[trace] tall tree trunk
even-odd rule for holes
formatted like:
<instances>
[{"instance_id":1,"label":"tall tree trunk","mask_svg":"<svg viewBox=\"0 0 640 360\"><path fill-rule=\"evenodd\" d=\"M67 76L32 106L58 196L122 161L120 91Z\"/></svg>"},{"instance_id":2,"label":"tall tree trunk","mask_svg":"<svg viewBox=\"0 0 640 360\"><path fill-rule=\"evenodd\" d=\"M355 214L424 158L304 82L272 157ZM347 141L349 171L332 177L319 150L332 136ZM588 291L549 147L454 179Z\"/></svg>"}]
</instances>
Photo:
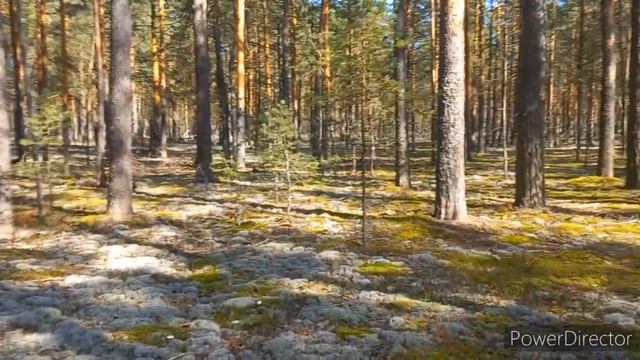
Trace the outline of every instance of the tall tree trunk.
<instances>
[{"instance_id":1,"label":"tall tree trunk","mask_svg":"<svg viewBox=\"0 0 640 360\"><path fill-rule=\"evenodd\" d=\"M95 61L95 68L97 76L97 97L95 123L96 131L96 137L95 141L96 149L96 173L98 182L101 187L107 187L107 179L105 169L106 130L106 119L105 115L107 111L106 101L108 86L104 57L105 55L103 37L103 26L102 7L101 0L93 0L94 18L94 29Z\"/></svg>"},{"instance_id":2,"label":"tall tree trunk","mask_svg":"<svg viewBox=\"0 0 640 360\"><path fill-rule=\"evenodd\" d=\"M409 0L397 0L396 21L395 57L396 65L395 73L398 87L396 95L396 133L395 182L396 186L406 188L410 187L410 175L407 133L407 68L407 45L408 41L407 26L407 16L409 5Z\"/></svg>"},{"instance_id":3,"label":"tall tree trunk","mask_svg":"<svg viewBox=\"0 0 640 360\"><path fill-rule=\"evenodd\" d=\"M430 133L431 147L431 162L435 164L437 160L437 146L438 114L438 66L437 24L438 0L430 0L430 8L431 12L430 21L430 26L431 44L430 48L431 52L431 74L430 78L431 82L431 129Z\"/></svg>"},{"instance_id":4,"label":"tall tree trunk","mask_svg":"<svg viewBox=\"0 0 640 360\"><path fill-rule=\"evenodd\" d=\"M273 88L272 81L273 77L271 63L271 34L269 18L269 8L267 4L267 0L262 0L263 22L263 37L264 41L263 45L264 63L264 74L265 80L264 84L268 104L271 105L273 101ZM288 18L283 18L283 25L288 22Z\"/></svg>"},{"instance_id":5,"label":"tall tree trunk","mask_svg":"<svg viewBox=\"0 0 640 360\"><path fill-rule=\"evenodd\" d=\"M22 13L20 0L9 0L9 5L11 24L11 39L14 63L14 141L18 158L14 162L20 161L25 153L21 142L25 137L24 110L24 96L22 86L24 82L25 74L25 56L23 52L22 37Z\"/></svg>"},{"instance_id":6,"label":"tall tree trunk","mask_svg":"<svg viewBox=\"0 0 640 360\"><path fill-rule=\"evenodd\" d=\"M166 43L167 37L167 13L165 0L159 0L158 4L159 16L159 35L158 33L159 48L160 84L161 104L160 141L159 154L161 158L168 158L167 145L168 132L167 89L167 68L168 66L166 52L167 47Z\"/></svg>"},{"instance_id":7,"label":"tall tree trunk","mask_svg":"<svg viewBox=\"0 0 640 360\"><path fill-rule=\"evenodd\" d=\"M2 9L3 6L0 2L0 241L5 240L12 240L14 232L13 225L13 214L11 200L10 173L11 167L11 129L10 118L7 109L6 95L8 91L7 86L5 56L5 50L4 45L5 41L4 24L5 19Z\"/></svg>"},{"instance_id":8,"label":"tall tree trunk","mask_svg":"<svg viewBox=\"0 0 640 360\"><path fill-rule=\"evenodd\" d=\"M69 175L70 158L71 126L70 108L71 97L69 89L69 66L67 30L68 18L67 12L68 0L60 0L61 41L61 51L62 81L60 93L62 103L62 131L63 143L64 169L65 175Z\"/></svg>"},{"instance_id":9,"label":"tall tree trunk","mask_svg":"<svg viewBox=\"0 0 640 360\"><path fill-rule=\"evenodd\" d=\"M322 129L321 128L322 136L321 146L322 150L322 158L327 159L329 154L330 146L330 141L332 141L333 110L331 95L331 87L332 83L331 74L331 66L330 37L329 29L331 0L322 0L321 11L320 24L322 56L322 100L323 104Z\"/></svg>"},{"instance_id":10,"label":"tall tree trunk","mask_svg":"<svg viewBox=\"0 0 640 360\"><path fill-rule=\"evenodd\" d=\"M477 153L484 154L486 150L487 107L485 101L485 94L486 90L485 77L484 40L484 16L485 10L484 1L477 1L476 26L476 49L478 56L477 70L476 79L477 83L476 87L477 91L477 101L479 108L478 112L477 147Z\"/></svg>"},{"instance_id":11,"label":"tall tree trunk","mask_svg":"<svg viewBox=\"0 0 640 360\"><path fill-rule=\"evenodd\" d=\"M114 221L126 221L132 214L132 199L133 161L131 151L131 128L132 104L131 73L131 47L132 29L131 8L129 0L111 0L111 14L112 18L111 29L111 68L110 77L111 111L109 143L110 161L111 165L109 191L109 214Z\"/></svg>"},{"instance_id":12,"label":"tall tree trunk","mask_svg":"<svg viewBox=\"0 0 640 360\"><path fill-rule=\"evenodd\" d=\"M230 128L229 126L231 119L229 105L229 97L228 88L225 77L224 68L224 62L221 19L222 15L219 8L219 0L213 0L213 9L215 18L214 23L215 52L216 56L216 82L218 94L218 98L222 114L221 140L225 159L231 159L230 132Z\"/></svg>"},{"instance_id":13,"label":"tall tree trunk","mask_svg":"<svg viewBox=\"0 0 640 360\"><path fill-rule=\"evenodd\" d=\"M160 38L158 22L159 22L159 2L163 0L151 0L151 49L152 71L152 113L149 125L150 134L149 145L149 149L152 155L157 156L161 156L162 128L162 93L160 55Z\"/></svg>"},{"instance_id":14,"label":"tall tree trunk","mask_svg":"<svg viewBox=\"0 0 640 360\"><path fill-rule=\"evenodd\" d=\"M283 0L282 37L282 52L281 79L280 100L285 102L286 104L290 104L291 100L292 79L291 66L291 32L290 19L292 18L291 13L291 0Z\"/></svg>"},{"instance_id":15,"label":"tall tree trunk","mask_svg":"<svg viewBox=\"0 0 640 360\"><path fill-rule=\"evenodd\" d=\"M435 217L441 220L464 220L468 217L465 196L465 101L464 24L464 0L441 0L439 84L438 123L438 146L437 155Z\"/></svg>"},{"instance_id":16,"label":"tall tree trunk","mask_svg":"<svg viewBox=\"0 0 640 360\"><path fill-rule=\"evenodd\" d=\"M471 41L472 34L471 29L470 4L470 0L465 0L465 20L464 24L465 34L465 150L466 160L471 160L473 157L473 141L472 137L473 133L473 106L474 88L471 74L473 69L473 65Z\"/></svg>"},{"instance_id":17,"label":"tall tree trunk","mask_svg":"<svg viewBox=\"0 0 640 360\"><path fill-rule=\"evenodd\" d=\"M48 59L48 50L46 38L47 30L47 11L46 0L39 0L37 6L37 40L38 46L36 60L36 70L37 92L38 96L42 96L48 84L48 71L47 67ZM49 160L47 144L42 144L42 160L47 161ZM44 128L42 136L48 137L48 128ZM40 112L43 109L39 109Z\"/></svg>"},{"instance_id":18,"label":"tall tree trunk","mask_svg":"<svg viewBox=\"0 0 640 360\"><path fill-rule=\"evenodd\" d=\"M549 72L547 88L548 88L547 93L548 97L547 104L546 117L550 123L550 128L547 132L550 147L553 148L558 145L558 131L557 122L558 124L557 114L555 114L555 83L556 81L554 68L556 61L555 57L557 50L557 28L556 23L557 5L555 0L551 2L551 20L553 24L553 29L551 30L551 34L549 50Z\"/></svg>"},{"instance_id":19,"label":"tall tree trunk","mask_svg":"<svg viewBox=\"0 0 640 360\"><path fill-rule=\"evenodd\" d=\"M210 168L212 157L211 152L212 148L211 137L212 130L211 125L210 96L210 68L208 46L207 0L194 0L194 36L195 40L196 76L196 96L197 140L196 163L196 171L195 178L196 182L207 183L215 181L215 177Z\"/></svg>"},{"instance_id":20,"label":"tall tree trunk","mask_svg":"<svg viewBox=\"0 0 640 360\"><path fill-rule=\"evenodd\" d=\"M615 152L614 143L615 139L616 109L616 67L617 63L616 48L615 13L615 0L602 0L601 8L602 44L603 57L602 72L601 99L599 142L598 171L599 176L614 177L614 160Z\"/></svg>"},{"instance_id":21,"label":"tall tree trunk","mask_svg":"<svg viewBox=\"0 0 640 360\"><path fill-rule=\"evenodd\" d=\"M245 95L246 90L245 67L245 0L236 0L235 14L236 46L236 88L237 114L236 137L236 151L235 155L236 165L237 169L244 169L246 160L246 146L245 131L246 123L245 119L246 111Z\"/></svg>"},{"instance_id":22,"label":"tall tree trunk","mask_svg":"<svg viewBox=\"0 0 640 360\"><path fill-rule=\"evenodd\" d=\"M631 37L629 63L629 102L627 128L627 153L626 176L626 187L632 189L636 189L640 188L640 87L640 0L632 0L631 11Z\"/></svg>"},{"instance_id":23,"label":"tall tree trunk","mask_svg":"<svg viewBox=\"0 0 640 360\"><path fill-rule=\"evenodd\" d=\"M584 49L585 27L585 0L580 0L579 19L579 32L578 47L576 57L576 67L577 75L575 73L577 85L576 84L577 92L576 102L577 102L575 138L576 142L576 161L580 161L580 157L582 138L584 123L584 82L583 77L585 76L584 67Z\"/></svg>"},{"instance_id":24,"label":"tall tree trunk","mask_svg":"<svg viewBox=\"0 0 640 360\"><path fill-rule=\"evenodd\" d=\"M521 21L522 27L520 35L518 71L518 80L515 112L517 133L516 156L516 190L515 205L525 207L539 207L545 205L544 150L544 96L543 89L545 56L544 41L544 0L520 0Z\"/></svg>"}]
</instances>

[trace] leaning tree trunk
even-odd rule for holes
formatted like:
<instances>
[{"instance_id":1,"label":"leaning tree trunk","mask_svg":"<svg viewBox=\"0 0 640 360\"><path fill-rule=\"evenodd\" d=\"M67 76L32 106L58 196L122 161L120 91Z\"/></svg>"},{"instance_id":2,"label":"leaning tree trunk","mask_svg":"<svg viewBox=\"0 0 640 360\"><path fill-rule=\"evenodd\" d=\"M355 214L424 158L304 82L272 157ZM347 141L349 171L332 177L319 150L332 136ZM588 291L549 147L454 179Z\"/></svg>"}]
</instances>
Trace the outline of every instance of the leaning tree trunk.
<instances>
[{"instance_id":1,"label":"leaning tree trunk","mask_svg":"<svg viewBox=\"0 0 640 360\"><path fill-rule=\"evenodd\" d=\"M197 142L196 161L196 182L205 183L211 182L215 180L214 175L210 168L212 159L211 152L212 147L211 138L211 123L210 118L211 114L210 107L210 68L208 46L207 15L207 0L194 0L194 20L196 71Z\"/></svg>"},{"instance_id":2,"label":"leaning tree trunk","mask_svg":"<svg viewBox=\"0 0 640 360\"><path fill-rule=\"evenodd\" d=\"M132 29L131 8L129 0L112 0L111 5L111 57L110 87L111 101L109 139L110 164L111 168L109 188L109 214L114 221L126 221L132 214L132 192L133 164L131 150L132 89L131 84L131 45Z\"/></svg>"},{"instance_id":3,"label":"leaning tree trunk","mask_svg":"<svg viewBox=\"0 0 640 360\"><path fill-rule=\"evenodd\" d=\"M435 217L442 220L465 220L467 216L467 211L465 195L465 79L464 48L465 44L464 33L464 0L442 0L441 5L439 80L439 99L438 107L436 189Z\"/></svg>"},{"instance_id":4,"label":"leaning tree trunk","mask_svg":"<svg viewBox=\"0 0 640 360\"><path fill-rule=\"evenodd\" d=\"M409 0L398 0L396 16L396 42L395 47L396 67L395 72L398 88L396 95L396 133L395 182L396 186L406 188L410 187L409 159L407 135L407 63L407 16L409 5Z\"/></svg>"},{"instance_id":5,"label":"leaning tree trunk","mask_svg":"<svg viewBox=\"0 0 640 360\"><path fill-rule=\"evenodd\" d=\"M602 49L603 53L600 120L599 143L598 168L598 175L609 177L614 177L614 160L615 150L614 146L615 136L616 110L616 67L617 63L616 48L615 13L615 0L602 0L602 13L601 18L602 24Z\"/></svg>"},{"instance_id":6,"label":"leaning tree trunk","mask_svg":"<svg viewBox=\"0 0 640 360\"><path fill-rule=\"evenodd\" d=\"M633 189L640 188L640 83L640 0L632 0L631 15L631 43L629 61L629 102L627 128L627 154L626 177L626 187Z\"/></svg>"},{"instance_id":7,"label":"leaning tree trunk","mask_svg":"<svg viewBox=\"0 0 640 360\"><path fill-rule=\"evenodd\" d=\"M10 180L11 156L11 133L10 118L7 109L7 104L5 96L7 92L6 84L5 53L4 46L0 46L0 240L9 240L13 238L13 217L11 201ZM5 40L4 35L4 16L2 13L2 4L0 4L0 44L4 44Z\"/></svg>"},{"instance_id":8,"label":"leaning tree trunk","mask_svg":"<svg viewBox=\"0 0 640 360\"><path fill-rule=\"evenodd\" d=\"M516 188L515 205L525 207L539 207L545 205L544 150L544 96L543 89L545 57L544 20L544 0L520 0L522 30L521 28L518 62L518 79L515 109L515 116L517 136L516 147Z\"/></svg>"}]
</instances>

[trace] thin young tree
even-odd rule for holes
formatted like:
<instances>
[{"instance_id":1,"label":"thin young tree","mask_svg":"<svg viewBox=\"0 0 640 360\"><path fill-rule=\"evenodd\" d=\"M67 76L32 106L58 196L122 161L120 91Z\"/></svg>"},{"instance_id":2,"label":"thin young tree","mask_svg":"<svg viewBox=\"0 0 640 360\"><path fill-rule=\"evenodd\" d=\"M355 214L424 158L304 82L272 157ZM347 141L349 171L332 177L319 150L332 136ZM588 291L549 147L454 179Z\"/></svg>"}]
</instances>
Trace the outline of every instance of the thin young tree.
<instances>
[{"instance_id":1,"label":"thin young tree","mask_svg":"<svg viewBox=\"0 0 640 360\"><path fill-rule=\"evenodd\" d=\"M629 59L629 76L628 80L629 92L629 102L627 128L627 153L626 176L626 187L632 189L636 189L640 188L640 92L640 0L632 0L631 11L631 39Z\"/></svg>"},{"instance_id":2,"label":"thin young tree","mask_svg":"<svg viewBox=\"0 0 640 360\"><path fill-rule=\"evenodd\" d=\"M616 67L617 63L616 44L615 7L615 0L602 0L601 7L602 47L603 60L602 65L602 77L601 92L599 134L598 175L608 177L614 177L614 162L615 150L614 146L615 136L616 112Z\"/></svg>"},{"instance_id":3,"label":"thin young tree","mask_svg":"<svg viewBox=\"0 0 640 360\"><path fill-rule=\"evenodd\" d=\"M196 103L197 139L196 162L196 168L195 181L201 183L207 183L215 181L215 177L210 168L212 158L211 153L212 147L211 138L212 128L211 130L210 91L210 67L208 45L207 0L194 0L194 28L196 68Z\"/></svg>"},{"instance_id":4,"label":"thin young tree","mask_svg":"<svg viewBox=\"0 0 640 360\"><path fill-rule=\"evenodd\" d=\"M22 14L21 1L17 0L9 0L9 8L11 24L10 23L11 33L11 42L13 55L14 73L14 121L13 125L14 131L14 139L17 155L16 162L22 159L24 152L22 141L25 137L24 110L24 95L23 86L25 75L25 59L22 30Z\"/></svg>"},{"instance_id":5,"label":"thin young tree","mask_svg":"<svg viewBox=\"0 0 640 360\"><path fill-rule=\"evenodd\" d=\"M11 240L13 236L13 216L11 200L10 175L11 165L11 123L7 108L6 96L7 90L6 83L7 85L5 62L5 52L4 45L5 41L4 30L4 16L2 6L0 2L0 241L5 240Z\"/></svg>"},{"instance_id":6,"label":"thin young tree","mask_svg":"<svg viewBox=\"0 0 640 360\"><path fill-rule=\"evenodd\" d=\"M465 190L465 75L464 0L440 0L440 39L439 72L437 147L436 187L435 218L442 220L466 220L467 213Z\"/></svg>"},{"instance_id":7,"label":"thin young tree","mask_svg":"<svg viewBox=\"0 0 640 360\"><path fill-rule=\"evenodd\" d=\"M133 162L131 150L132 89L131 82L131 46L132 30L131 7L129 0L111 0L111 39L110 98L109 143L110 163L111 169L109 187L109 215L115 221L124 221L131 217L133 211L132 206Z\"/></svg>"},{"instance_id":8,"label":"thin young tree","mask_svg":"<svg viewBox=\"0 0 640 360\"><path fill-rule=\"evenodd\" d=\"M397 0L395 46L395 57L396 65L395 74L397 83L396 104L396 127L395 132L396 144L395 167L395 182L396 186L406 188L410 187L410 172L408 146L407 131L407 94L408 76L407 65L408 39L407 18L410 0Z\"/></svg>"},{"instance_id":9,"label":"thin young tree","mask_svg":"<svg viewBox=\"0 0 640 360\"><path fill-rule=\"evenodd\" d=\"M522 26L519 45L517 92L515 106L515 118L517 135L516 148L516 187L515 202L516 206L529 207L540 207L545 205L544 148L544 97L543 84L545 73L544 0L520 0L521 22Z\"/></svg>"}]
</instances>

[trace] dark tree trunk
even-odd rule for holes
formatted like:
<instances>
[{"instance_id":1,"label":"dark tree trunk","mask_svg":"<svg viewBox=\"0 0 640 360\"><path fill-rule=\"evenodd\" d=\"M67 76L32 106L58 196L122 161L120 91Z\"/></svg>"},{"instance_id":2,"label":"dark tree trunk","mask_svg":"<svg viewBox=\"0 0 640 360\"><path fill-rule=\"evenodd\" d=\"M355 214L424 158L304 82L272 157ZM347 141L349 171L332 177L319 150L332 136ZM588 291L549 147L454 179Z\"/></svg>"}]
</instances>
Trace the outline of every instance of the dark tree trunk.
<instances>
[{"instance_id":1,"label":"dark tree trunk","mask_svg":"<svg viewBox=\"0 0 640 360\"><path fill-rule=\"evenodd\" d=\"M63 113L61 126L63 142L64 168L65 175L69 175L71 138L71 116L70 112L71 108L70 104L71 100L71 96L69 86L69 62L67 40L67 30L68 18L67 14L68 0L60 0L60 13L61 35L61 54L62 76L62 84L60 93Z\"/></svg>"},{"instance_id":2,"label":"dark tree trunk","mask_svg":"<svg viewBox=\"0 0 640 360\"><path fill-rule=\"evenodd\" d=\"M24 110L24 95L22 87L24 79L25 56L23 52L24 48L22 44L22 25L21 21L22 17L21 4L20 0L9 0L9 5L11 24L11 39L14 62L14 141L18 158L14 162L20 161L24 154L24 148L21 142L25 137Z\"/></svg>"},{"instance_id":3,"label":"dark tree trunk","mask_svg":"<svg viewBox=\"0 0 640 360\"><path fill-rule=\"evenodd\" d=\"M395 182L396 186L406 188L410 187L410 175L407 132L407 98L406 94L407 90L407 16L409 5L409 0L397 0L396 25L396 43L395 47L396 63L396 67L395 72L398 88L396 96L396 133Z\"/></svg>"},{"instance_id":4,"label":"dark tree trunk","mask_svg":"<svg viewBox=\"0 0 640 360\"><path fill-rule=\"evenodd\" d=\"M131 45L132 29L131 8L129 0L112 0L111 5L112 22L111 27L111 68L110 79L111 109L110 113L112 117L109 122L109 145L111 172L109 191L109 214L114 221L122 221L128 219L132 214L132 195L133 163L131 151L132 88L131 83Z\"/></svg>"},{"instance_id":5,"label":"dark tree trunk","mask_svg":"<svg viewBox=\"0 0 640 360\"><path fill-rule=\"evenodd\" d=\"M543 89L545 57L544 18L544 0L520 0L522 30L521 28L518 62L518 80L515 113L517 137L516 146L516 188L515 205L525 207L539 207L545 205L544 150L544 98Z\"/></svg>"},{"instance_id":6,"label":"dark tree trunk","mask_svg":"<svg viewBox=\"0 0 640 360\"><path fill-rule=\"evenodd\" d=\"M631 15L631 43L629 61L629 102L627 128L627 155L626 178L626 187L633 189L640 188L640 83L640 0L632 0Z\"/></svg>"},{"instance_id":7,"label":"dark tree trunk","mask_svg":"<svg viewBox=\"0 0 640 360\"><path fill-rule=\"evenodd\" d=\"M103 30L101 19L102 6L100 0L93 0L94 16L94 29L95 61L95 69L97 76L97 100L95 112L95 122L96 172L98 182L101 187L107 187L107 179L105 169L106 129L106 100L108 88L106 71L105 70L104 55L103 51L104 47L102 34Z\"/></svg>"},{"instance_id":8,"label":"dark tree trunk","mask_svg":"<svg viewBox=\"0 0 640 360\"><path fill-rule=\"evenodd\" d=\"M599 143L598 170L598 175L609 177L614 177L614 158L615 152L614 143L615 139L616 107L616 67L617 63L616 48L615 13L615 0L602 0L602 13L601 17L602 25L602 32L603 68L602 74Z\"/></svg>"},{"instance_id":9,"label":"dark tree trunk","mask_svg":"<svg viewBox=\"0 0 640 360\"><path fill-rule=\"evenodd\" d=\"M11 240L13 237L13 216L11 200L10 175L11 163L11 131L10 118L7 109L6 95L7 91L6 84L5 52L4 45L5 41L4 34L4 16L2 13L2 6L0 3L0 241L5 240Z\"/></svg>"},{"instance_id":10,"label":"dark tree trunk","mask_svg":"<svg viewBox=\"0 0 640 360\"><path fill-rule=\"evenodd\" d=\"M207 0L194 0L194 24L196 68L196 101L197 135L196 170L195 178L197 182L206 183L215 181L215 177L210 168L212 159L211 152L212 148L211 137L212 131L210 117L211 117L210 106L210 68L208 46L207 15Z\"/></svg>"},{"instance_id":11,"label":"dark tree trunk","mask_svg":"<svg viewBox=\"0 0 640 360\"><path fill-rule=\"evenodd\" d=\"M440 46L439 74L438 137L436 179L436 186L435 217L442 220L464 220L468 217L465 196L465 70L464 59L465 55L464 22L464 0L441 0Z\"/></svg>"},{"instance_id":12,"label":"dark tree trunk","mask_svg":"<svg viewBox=\"0 0 640 360\"><path fill-rule=\"evenodd\" d=\"M213 3L215 20L214 23L215 51L216 57L216 82L219 101L223 118L222 119L221 134L220 136L224 155L227 160L231 159L230 130L230 126L229 125L231 120L229 102L228 88L225 77L224 70L223 46L222 37L221 15L219 7L219 0L214 0Z\"/></svg>"},{"instance_id":13,"label":"dark tree trunk","mask_svg":"<svg viewBox=\"0 0 640 360\"><path fill-rule=\"evenodd\" d=\"M579 36L576 62L577 70L576 78L577 84L577 96L576 100L577 104L575 131L576 135L575 139L576 143L576 161L580 160L581 147L582 143L582 136L584 132L585 121L584 120L584 110L585 106L584 97L584 81L583 77L585 76L584 67L584 48L585 28L584 24L585 20L585 0L580 0L579 21Z\"/></svg>"}]
</instances>

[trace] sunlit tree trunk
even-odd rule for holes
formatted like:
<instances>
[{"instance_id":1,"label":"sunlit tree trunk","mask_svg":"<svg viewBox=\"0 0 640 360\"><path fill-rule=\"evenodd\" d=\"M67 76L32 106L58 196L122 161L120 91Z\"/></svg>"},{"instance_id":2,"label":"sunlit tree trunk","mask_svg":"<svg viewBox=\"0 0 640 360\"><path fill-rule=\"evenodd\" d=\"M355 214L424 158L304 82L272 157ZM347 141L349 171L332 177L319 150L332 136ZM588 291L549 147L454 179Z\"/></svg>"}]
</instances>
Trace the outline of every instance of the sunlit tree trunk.
<instances>
[{"instance_id":1,"label":"sunlit tree trunk","mask_svg":"<svg viewBox=\"0 0 640 360\"><path fill-rule=\"evenodd\" d=\"M616 46L615 13L615 0L602 0L601 10L602 42L603 59L602 68L602 74L600 118L599 144L598 167L598 175L610 177L614 177L614 160L615 152L614 143L615 139L616 109L616 67L617 63Z\"/></svg>"},{"instance_id":2,"label":"sunlit tree trunk","mask_svg":"<svg viewBox=\"0 0 640 360\"><path fill-rule=\"evenodd\" d=\"M109 147L110 157L109 214L112 219L116 221L127 220L132 214L132 203L133 161L131 151L131 122L132 110L131 65L131 47L132 29L131 8L129 0L112 0L111 5L111 52L110 91L111 97L110 104L111 108L110 113L111 118L109 122L110 128Z\"/></svg>"},{"instance_id":3,"label":"sunlit tree trunk","mask_svg":"<svg viewBox=\"0 0 640 360\"><path fill-rule=\"evenodd\" d=\"M584 115L585 111L584 92L584 82L583 77L585 76L584 65L584 55L585 19L586 14L585 5L585 0L580 0L579 8L579 22L578 47L576 57L576 67L577 75L575 73L577 85L576 84L577 92L576 100L577 104L575 129L576 151L576 161L580 161L580 157L582 142L582 136L584 132Z\"/></svg>"},{"instance_id":4,"label":"sunlit tree trunk","mask_svg":"<svg viewBox=\"0 0 640 360\"><path fill-rule=\"evenodd\" d=\"M539 207L545 205L544 148L544 94L543 89L545 56L544 21L544 0L520 0L521 23L522 27L520 35L518 70L518 80L515 111L517 138L516 149L516 188L515 205L525 207Z\"/></svg>"},{"instance_id":5,"label":"sunlit tree trunk","mask_svg":"<svg viewBox=\"0 0 640 360\"><path fill-rule=\"evenodd\" d=\"M68 0L60 0L60 13L61 35L61 54L62 76L62 82L60 92L63 113L62 118L63 156L64 154L64 169L65 175L69 175L71 135L71 119L70 115L71 105L70 107L71 97L69 87L69 67L68 44L67 28L68 20L67 10L68 4Z\"/></svg>"},{"instance_id":6,"label":"sunlit tree trunk","mask_svg":"<svg viewBox=\"0 0 640 360\"><path fill-rule=\"evenodd\" d=\"M107 187L107 179L105 169L106 131L106 100L108 88L107 75L105 69L105 63L104 59L105 55L103 39L103 26L102 7L101 0L93 0L95 60L95 68L97 80L97 98L95 119L96 135L95 143L96 149L96 171L97 179L101 187Z\"/></svg>"},{"instance_id":7,"label":"sunlit tree trunk","mask_svg":"<svg viewBox=\"0 0 640 360\"><path fill-rule=\"evenodd\" d=\"M10 118L7 107L6 95L8 91L7 87L5 55L4 15L2 9L3 6L0 2L0 45L0 78L0 242L4 240L11 240L14 234L13 223L13 216L11 200L10 174L11 168L11 129Z\"/></svg>"},{"instance_id":8,"label":"sunlit tree trunk","mask_svg":"<svg viewBox=\"0 0 640 360\"><path fill-rule=\"evenodd\" d=\"M468 217L465 196L465 100L465 67L464 60L465 54L464 25L464 0L441 0L440 46L438 106L438 146L437 153L435 217L441 220L464 220Z\"/></svg>"},{"instance_id":9,"label":"sunlit tree trunk","mask_svg":"<svg viewBox=\"0 0 640 360\"><path fill-rule=\"evenodd\" d=\"M236 0L235 12L236 54L236 99L237 121L235 138L236 142L236 151L235 155L236 165L237 169L244 169L246 165L246 141L245 136L246 118L246 107L245 98L246 94L245 61L245 0Z\"/></svg>"}]
</instances>

